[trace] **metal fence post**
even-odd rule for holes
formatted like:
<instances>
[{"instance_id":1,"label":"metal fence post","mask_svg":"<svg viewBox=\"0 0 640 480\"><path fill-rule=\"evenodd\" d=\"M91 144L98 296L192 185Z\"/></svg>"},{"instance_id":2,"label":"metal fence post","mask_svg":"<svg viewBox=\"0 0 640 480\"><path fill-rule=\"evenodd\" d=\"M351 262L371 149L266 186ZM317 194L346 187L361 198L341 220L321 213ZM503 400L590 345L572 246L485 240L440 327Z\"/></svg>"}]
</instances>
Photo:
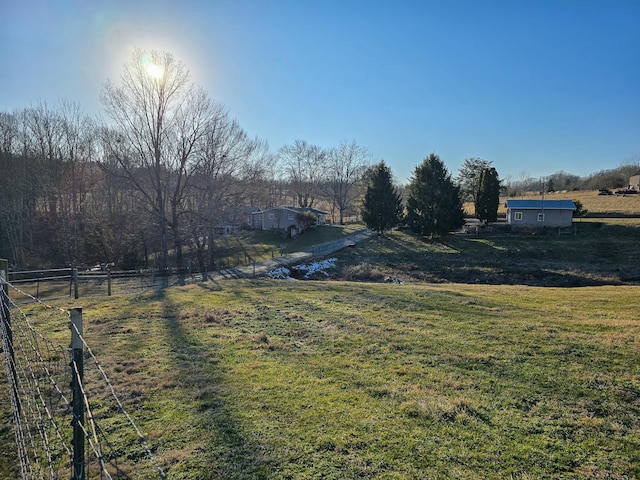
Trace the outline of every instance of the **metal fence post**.
<instances>
[{"instance_id":1,"label":"metal fence post","mask_svg":"<svg viewBox=\"0 0 640 480\"><path fill-rule=\"evenodd\" d=\"M0 259L0 312L1 320L4 324L4 330L6 335L7 353L10 359L10 364L9 368L12 378L11 387L14 402L19 413L21 410L21 404L19 395L17 389L17 373L14 360L13 335L11 325L10 311L8 297L8 288L7 283L9 279L8 270L8 260Z\"/></svg>"},{"instance_id":2,"label":"metal fence post","mask_svg":"<svg viewBox=\"0 0 640 480\"><path fill-rule=\"evenodd\" d=\"M7 298L8 293L8 289L6 283L9 279L8 272L8 260L0 259L0 278L1 290L0 294L1 296L0 300L4 317L8 320L9 316L9 309L8 302L4 299Z\"/></svg>"},{"instance_id":3,"label":"metal fence post","mask_svg":"<svg viewBox=\"0 0 640 480\"><path fill-rule=\"evenodd\" d=\"M109 265L107 268L107 295L110 296L112 295L112 291L111 274L111 268Z\"/></svg>"},{"instance_id":4,"label":"metal fence post","mask_svg":"<svg viewBox=\"0 0 640 480\"><path fill-rule=\"evenodd\" d=\"M78 308L70 309L71 331L71 342L73 361L77 368L77 375L72 368L72 380L71 384L73 396L72 404L73 410L73 418L72 422L73 430L73 480L85 480L85 454L84 401L82 393L82 389L84 381L83 362L83 343L81 337L83 331L82 318L82 308Z\"/></svg>"}]
</instances>

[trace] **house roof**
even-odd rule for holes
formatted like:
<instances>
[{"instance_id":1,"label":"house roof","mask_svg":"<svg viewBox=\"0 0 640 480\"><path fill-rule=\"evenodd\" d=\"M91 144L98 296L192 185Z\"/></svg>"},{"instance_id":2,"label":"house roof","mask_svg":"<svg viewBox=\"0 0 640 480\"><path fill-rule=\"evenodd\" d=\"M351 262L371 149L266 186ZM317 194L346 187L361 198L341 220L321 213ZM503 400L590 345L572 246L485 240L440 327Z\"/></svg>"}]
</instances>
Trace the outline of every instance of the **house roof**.
<instances>
[{"instance_id":1,"label":"house roof","mask_svg":"<svg viewBox=\"0 0 640 480\"><path fill-rule=\"evenodd\" d=\"M326 215L329 213L312 208L308 207L304 208L296 207L287 207L298 212L310 212L316 215Z\"/></svg>"},{"instance_id":2,"label":"house roof","mask_svg":"<svg viewBox=\"0 0 640 480\"><path fill-rule=\"evenodd\" d=\"M316 215L326 215L329 213L312 208L306 207L306 208L286 206L277 206L279 207L274 207L263 210L262 212L266 212L274 210L288 210L300 213L303 212L310 212Z\"/></svg>"},{"instance_id":3,"label":"house roof","mask_svg":"<svg viewBox=\"0 0 640 480\"><path fill-rule=\"evenodd\" d=\"M510 199L506 201L506 206L508 209L535 210L576 210L576 206L572 200L514 200Z\"/></svg>"}]
</instances>

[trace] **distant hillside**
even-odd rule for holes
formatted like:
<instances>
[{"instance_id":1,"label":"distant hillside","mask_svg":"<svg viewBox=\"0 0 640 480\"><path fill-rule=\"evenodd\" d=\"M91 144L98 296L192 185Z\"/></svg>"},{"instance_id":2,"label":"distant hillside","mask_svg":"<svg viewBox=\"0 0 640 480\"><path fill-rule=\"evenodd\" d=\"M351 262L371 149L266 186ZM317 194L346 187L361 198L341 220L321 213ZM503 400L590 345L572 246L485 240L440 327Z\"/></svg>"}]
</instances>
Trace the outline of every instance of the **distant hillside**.
<instances>
[{"instance_id":1,"label":"distant hillside","mask_svg":"<svg viewBox=\"0 0 640 480\"><path fill-rule=\"evenodd\" d=\"M636 158L623 165L616 168L603 170L585 176L581 176L561 171L556 172L542 178L537 178L527 177L525 173L519 180L505 179L504 184L509 196L517 195L521 195L527 192L535 192L540 190L544 187L545 191L570 191L579 190L584 191L597 190L601 188L617 189L627 187L631 176L640 174L640 158Z\"/></svg>"}]
</instances>

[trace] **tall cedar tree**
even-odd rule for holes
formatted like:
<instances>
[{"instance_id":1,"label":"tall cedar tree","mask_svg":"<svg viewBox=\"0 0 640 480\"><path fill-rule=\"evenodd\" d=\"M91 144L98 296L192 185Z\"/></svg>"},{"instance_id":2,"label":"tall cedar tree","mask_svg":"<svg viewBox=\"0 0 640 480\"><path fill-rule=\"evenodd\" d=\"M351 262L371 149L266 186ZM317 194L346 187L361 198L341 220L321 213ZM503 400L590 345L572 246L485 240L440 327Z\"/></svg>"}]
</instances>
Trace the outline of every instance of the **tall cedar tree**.
<instances>
[{"instance_id":1,"label":"tall cedar tree","mask_svg":"<svg viewBox=\"0 0 640 480\"><path fill-rule=\"evenodd\" d=\"M460 189L462 200L466 202L472 202L474 207L474 215L478 217L478 203L480 176L483 170L491 167L492 162L476 157L472 157L465 160L459 171L457 179L457 183Z\"/></svg>"},{"instance_id":2,"label":"tall cedar tree","mask_svg":"<svg viewBox=\"0 0 640 480\"><path fill-rule=\"evenodd\" d=\"M402 217L403 210L401 197L394 186L392 179L392 174L390 170L383 161L373 167L366 173L367 186L361 211L363 220L368 228L381 234L399 224Z\"/></svg>"},{"instance_id":3,"label":"tall cedar tree","mask_svg":"<svg viewBox=\"0 0 640 480\"><path fill-rule=\"evenodd\" d=\"M499 204L500 186L500 181L496 169L492 167L483 169L480 176L479 191L478 195L476 215L479 220L486 223L497 221L497 213Z\"/></svg>"},{"instance_id":4,"label":"tall cedar tree","mask_svg":"<svg viewBox=\"0 0 640 480\"><path fill-rule=\"evenodd\" d=\"M407 210L407 222L413 231L421 235L430 236L446 234L464 225L464 214L459 189L453 182L444 164L436 154L432 153L423 160L422 164L416 167L408 189Z\"/></svg>"}]
</instances>

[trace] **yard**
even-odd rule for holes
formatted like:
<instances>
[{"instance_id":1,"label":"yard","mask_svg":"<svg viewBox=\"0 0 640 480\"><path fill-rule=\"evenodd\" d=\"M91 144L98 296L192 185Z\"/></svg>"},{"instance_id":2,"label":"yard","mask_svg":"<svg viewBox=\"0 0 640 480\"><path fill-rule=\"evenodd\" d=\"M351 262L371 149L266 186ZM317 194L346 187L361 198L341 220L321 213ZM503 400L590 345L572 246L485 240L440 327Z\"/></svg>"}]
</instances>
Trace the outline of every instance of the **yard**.
<instances>
[{"instance_id":1,"label":"yard","mask_svg":"<svg viewBox=\"0 0 640 480\"><path fill-rule=\"evenodd\" d=\"M391 285L364 283L247 280L194 285L138 295L84 299L85 336L170 479L424 479L637 478L640 474L640 322L637 317L637 287L541 288L537 287L452 284L434 285ZM114 422L116 413L92 379L87 386L97 420L108 436L105 457L120 452L118 467L132 478L158 478L155 470L140 456L137 442ZM63 344L69 340L64 318L34 306L25 310L36 327ZM3 413L1 478L15 478L13 436L7 412Z\"/></svg>"}]
</instances>

